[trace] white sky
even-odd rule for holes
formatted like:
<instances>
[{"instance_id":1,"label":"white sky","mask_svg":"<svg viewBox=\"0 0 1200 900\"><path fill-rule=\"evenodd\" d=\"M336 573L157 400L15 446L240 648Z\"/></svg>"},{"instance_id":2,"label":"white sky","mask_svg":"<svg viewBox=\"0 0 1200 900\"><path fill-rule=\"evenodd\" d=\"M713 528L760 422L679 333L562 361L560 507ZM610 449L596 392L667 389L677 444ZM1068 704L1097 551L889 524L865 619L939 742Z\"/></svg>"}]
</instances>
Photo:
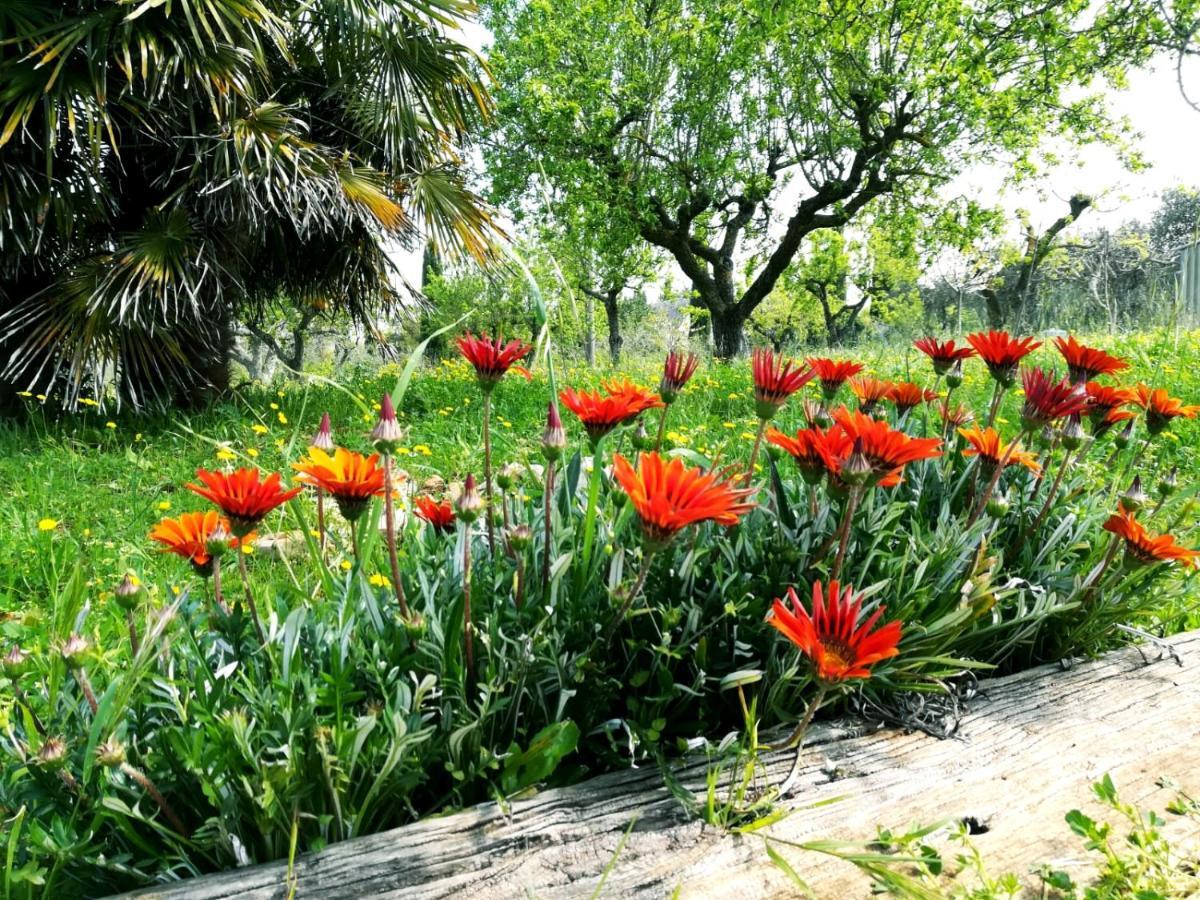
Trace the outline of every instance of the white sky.
<instances>
[{"instance_id":1,"label":"white sky","mask_svg":"<svg viewBox=\"0 0 1200 900\"><path fill-rule=\"evenodd\" d=\"M1158 204L1158 195L1165 189L1181 184L1200 187L1200 113L1186 102L1180 92L1173 59L1162 58L1153 68L1130 74L1128 90L1111 93L1111 108L1117 115L1126 117L1139 138L1136 144L1149 168L1130 173L1110 148L1094 147L1075 153L1073 159L1056 167L1036 184L1006 185L1007 170L997 166L979 167L966 172L945 189L945 196L974 195L986 203L999 203L1010 214L1027 209L1035 226L1044 227L1064 213L1068 197L1081 192L1097 198L1095 206L1081 220L1080 228L1089 229L1102 225L1112 228L1129 219L1146 219ZM394 257L411 284L420 284L420 253L399 253ZM1200 60L1193 59L1184 70L1184 81L1192 98L1200 101ZM477 49L485 47L489 34L482 26L472 25L462 33L465 44Z\"/></svg>"}]
</instances>

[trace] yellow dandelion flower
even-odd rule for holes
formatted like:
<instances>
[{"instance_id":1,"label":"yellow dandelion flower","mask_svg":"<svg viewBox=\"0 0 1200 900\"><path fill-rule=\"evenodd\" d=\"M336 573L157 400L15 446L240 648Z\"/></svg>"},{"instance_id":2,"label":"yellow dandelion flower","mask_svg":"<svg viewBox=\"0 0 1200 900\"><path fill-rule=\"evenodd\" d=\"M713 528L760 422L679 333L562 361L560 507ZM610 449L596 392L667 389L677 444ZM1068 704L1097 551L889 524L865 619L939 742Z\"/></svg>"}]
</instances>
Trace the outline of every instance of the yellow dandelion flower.
<instances>
[{"instance_id":1,"label":"yellow dandelion flower","mask_svg":"<svg viewBox=\"0 0 1200 900\"><path fill-rule=\"evenodd\" d=\"M80 398L79 403L86 406L94 407L98 406L98 402L91 398Z\"/></svg>"},{"instance_id":2,"label":"yellow dandelion flower","mask_svg":"<svg viewBox=\"0 0 1200 900\"><path fill-rule=\"evenodd\" d=\"M157 509L161 511L168 511L171 507L171 503L167 500L162 500L157 505Z\"/></svg>"},{"instance_id":3,"label":"yellow dandelion flower","mask_svg":"<svg viewBox=\"0 0 1200 900\"><path fill-rule=\"evenodd\" d=\"M232 451L226 448L219 448L217 451L216 456L219 460L226 461L231 461L236 459L236 454Z\"/></svg>"},{"instance_id":4,"label":"yellow dandelion flower","mask_svg":"<svg viewBox=\"0 0 1200 900\"><path fill-rule=\"evenodd\" d=\"M726 421L722 423L724 428L728 429L732 429L736 427L734 422Z\"/></svg>"},{"instance_id":5,"label":"yellow dandelion flower","mask_svg":"<svg viewBox=\"0 0 1200 900\"><path fill-rule=\"evenodd\" d=\"M388 579L383 575L379 573L373 573L368 580L372 586L381 587L386 587L389 583Z\"/></svg>"},{"instance_id":6,"label":"yellow dandelion flower","mask_svg":"<svg viewBox=\"0 0 1200 900\"><path fill-rule=\"evenodd\" d=\"M257 434L261 435L268 434L269 428L262 424L254 424L252 427L252 431Z\"/></svg>"},{"instance_id":7,"label":"yellow dandelion flower","mask_svg":"<svg viewBox=\"0 0 1200 900\"><path fill-rule=\"evenodd\" d=\"M277 413L277 417L279 422L284 425L288 424L288 420L285 414L281 411Z\"/></svg>"},{"instance_id":8,"label":"yellow dandelion flower","mask_svg":"<svg viewBox=\"0 0 1200 900\"><path fill-rule=\"evenodd\" d=\"M278 410L280 406L276 403L272 402L269 405L270 409L274 410Z\"/></svg>"},{"instance_id":9,"label":"yellow dandelion flower","mask_svg":"<svg viewBox=\"0 0 1200 900\"><path fill-rule=\"evenodd\" d=\"M752 441L756 439L756 434L748 431L743 431L740 436L743 439Z\"/></svg>"},{"instance_id":10,"label":"yellow dandelion flower","mask_svg":"<svg viewBox=\"0 0 1200 900\"><path fill-rule=\"evenodd\" d=\"M252 555L255 551L254 544L249 542L240 544L240 549L244 555Z\"/></svg>"},{"instance_id":11,"label":"yellow dandelion flower","mask_svg":"<svg viewBox=\"0 0 1200 900\"><path fill-rule=\"evenodd\" d=\"M432 456L431 448L423 444L418 444L413 447L414 452L419 453L427 457Z\"/></svg>"},{"instance_id":12,"label":"yellow dandelion flower","mask_svg":"<svg viewBox=\"0 0 1200 900\"><path fill-rule=\"evenodd\" d=\"M117 428L117 424L112 421L107 421L105 425L106 429L114 430Z\"/></svg>"},{"instance_id":13,"label":"yellow dandelion flower","mask_svg":"<svg viewBox=\"0 0 1200 900\"><path fill-rule=\"evenodd\" d=\"M28 391L22 391L18 392L18 396L25 398L29 398L34 397L32 393Z\"/></svg>"},{"instance_id":14,"label":"yellow dandelion flower","mask_svg":"<svg viewBox=\"0 0 1200 900\"><path fill-rule=\"evenodd\" d=\"M257 458L260 452L255 448L246 448L246 454L251 458Z\"/></svg>"},{"instance_id":15,"label":"yellow dandelion flower","mask_svg":"<svg viewBox=\"0 0 1200 900\"><path fill-rule=\"evenodd\" d=\"M55 530L59 524L57 520L50 518L43 518L37 522L38 529L43 532Z\"/></svg>"},{"instance_id":16,"label":"yellow dandelion flower","mask_svg":"<svg viewBox=\"0 0 1200 900\"><path fill-rule=\"evenodd\" d=\"M342 560L339 567L345 571L349 571L352 567L352 563L348 560Z\"/></svg>"}]
</instances>

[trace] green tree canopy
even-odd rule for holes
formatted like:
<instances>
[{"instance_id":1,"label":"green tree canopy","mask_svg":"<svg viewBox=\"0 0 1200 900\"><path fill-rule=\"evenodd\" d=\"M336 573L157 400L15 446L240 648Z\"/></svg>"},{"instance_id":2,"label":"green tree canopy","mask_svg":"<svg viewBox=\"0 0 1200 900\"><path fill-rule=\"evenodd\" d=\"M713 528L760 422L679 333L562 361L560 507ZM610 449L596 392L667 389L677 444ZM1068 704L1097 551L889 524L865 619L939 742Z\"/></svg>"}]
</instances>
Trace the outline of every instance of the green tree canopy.
<instances>
[{"instance_id":1,"label":"green tree canopy","mask_svg":"<svg viewBox=\"0 0 1200 900\"><path fill-rule=\"evenodd\" d=\"M512 202L535 203L551 189L602 205L608 215L672 257L711 317L716 352L728 357L741 349L743 324L770 293L810 233L844 226L877 197L921 198L977 160L1007 160L1018 174L1033 171L1041 139L1049 132L1078 144L1122 138L1096 89L1106 80L1118 84L1129 66L1143 63L1152 50L1147 34L1155 8L1148 4L1071 0L1049 4L1027 0L788 0L588 0L564 5L541 0L492 0L487 18L495 39L488 59L497 77L497 132L489 159L496 194ZM752 276L743 280L740 259L757 258Z\"/></svg>"},{"instance_id":2,"label":"green tree canopy","mask_svg":"<svg viewBox=\"0 0 1200 900\"><path fill-rule=\"evenodd\" d=\"M471 4L464 0L8 0L0 8L0 335L4 380L11 386L63 391L69 404L86 385L109 380L133 403L222 381L234 316L252 316L281 295L300 305L367 321L398 299L385 245L429 233L444 251L488 255L491 226L487 209L466 185L460 161L469 130L491 111L472 53L452 36Z\"/></svg>"}]
</instances>

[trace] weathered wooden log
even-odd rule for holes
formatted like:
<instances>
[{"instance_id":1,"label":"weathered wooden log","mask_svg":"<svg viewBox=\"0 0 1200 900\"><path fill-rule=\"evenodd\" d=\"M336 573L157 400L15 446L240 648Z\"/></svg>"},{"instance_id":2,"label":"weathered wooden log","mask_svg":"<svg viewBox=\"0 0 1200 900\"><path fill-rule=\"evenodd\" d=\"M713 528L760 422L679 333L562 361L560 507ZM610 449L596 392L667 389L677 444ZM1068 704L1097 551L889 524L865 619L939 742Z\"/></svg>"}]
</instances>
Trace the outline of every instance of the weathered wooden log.
<instances>
[{"instance_id":1,"label":"weathered wooden log","mask_svg":"<svg viewBox=\"0 0 1200 900\"><path fill-rule=\"evenodd\" d=\"M1196 796L1200 789L1200 631L1172 639L1186 665L1131 648L1064 670L1057 664L982 683L953 739L834 725L815 728L796 789L786 803L794 812L763 832L737 837L688 819L654 767L605 775L569 788L553 789L513 802L506 812L493 803L340 844L297 860L291 872L285 863L257 866L138 893L143 898L286 898L292 886L298 898L402 897L411 898L589 897L604 878L602 897L748 898L795 895L794 885L766 856L763 834L794 842L828 839L868 841L878 828L970 819L979 833L973 839L992 873L1013 872L1025 878L1031 867L1045 862L1085 880L1090 868L1082 842L1067 829L1063 815L1073 808L1096 811L1089 785L1110 772L1123 798L1161 812L1173 795L1155 785L1160 776L1171 776ZM869 884L853 865L824 854L775 845L819 897L866 897ZM704 781L703 761L679 767L681 781L697 789ZM791 753L779 753L768 761L773 784L790 769ZM1179 824L1184 839L1196 838L1190 825Z\"/></svg>"}]
</instances>

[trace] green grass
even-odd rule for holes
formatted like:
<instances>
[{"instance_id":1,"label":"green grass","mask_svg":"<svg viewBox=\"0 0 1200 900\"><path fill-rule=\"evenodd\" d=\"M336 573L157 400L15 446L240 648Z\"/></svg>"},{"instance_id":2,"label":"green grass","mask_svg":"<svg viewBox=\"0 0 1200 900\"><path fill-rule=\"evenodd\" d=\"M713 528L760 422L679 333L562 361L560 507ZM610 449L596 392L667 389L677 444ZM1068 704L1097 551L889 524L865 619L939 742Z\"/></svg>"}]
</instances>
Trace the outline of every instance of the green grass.
<instances>
[{"instance_id":1,"label":"green grass","mask_svg":"<svg viewBox=\"0 0 1200 900\"><path fill-rule=\"evenodd\" d=\"M473 540L480 667L468 674L462 660L461 542L407 526L400 556L411 601L425 619L416 630L397 618L379 534L366 528L357 564L340 524L325 564L311 542L283 560L262 552L247 557L254 593L274 635L268 651L258 649L242 613L227 620L213 613L209 586L184 561L158 552L145 536L159 517L207 507L183 486L198 466L250 463L287 473L327 410L339 444L365 450L376 398L396 384L398 365L379 370L244 388L212 410L147 418L107 415L94 408L63 418L32 397L30 422L0 429L0 488L10 500L0 512L0 637L33 653L29 705L0 704L0 734L8 734L0 803L23 896L87 894L229 867L244 853L254 860L279 858L457 806L673 753L695 736L715 737L747 724L718 681L743 668L764 671L753 702L765 728L799 717L813 682L807 670L762 620L772 598L830 573L819 547L836 526L840 500L826 496L810 516L805 489L785 459L765 506L728 531L706 526L655 559L644 596L610 642L600 636L640 562L634 512L615 489L601 492L595 565L577 565L585 474L578 455L563 468L555 493L554 580L520 610L511 602L519 570L503 553L489 566L482 540ZM1066 481L1061 501L1034 541L1021 540L1023 472L1007 479L1018 500L1008 518L963 528L963 485L973 470L959 458L911 467L901 487L872 491L852 529L846 576L906 625L901 651L866 687L873 692L938 689L941 680L971 666L1012 668L1113 646L1117 621L1169 633L1196 623L1197 594L1192 576L1164 566L1111 574L1094 603L1079 585L1105 552L1100 524L1115 504L1133 448L1107 466L1107 445ZM400 463L415 483L480 473L480 394L464 363L452 360L419 369L399 410L407 433ZM704 366L669 414L668 443L690 462L746 463L756 426L747 363ZM1151 490L1170 465L1179 465L1181 488L1153 522L1195 546L1198 422L1178 421L1137 465ZM536 463L549 389L543 370L529 384L510 374L495 392L495 460ZM1200 401L1200 346L1159 334L1096 342L1132 360L1130 377ZM135 780L95 764L94 747L115 736L168 797L184 797L192 835L174 834ZM878 375L932 383L925 358L901 346L846 350ZM86 669L100 701L92 714L56 649L74 631L94 643ZM144 648L134 655L113 589L126 572L140 577L151 597L136 617ZM30 758L43 744L33 712L68 743L70 783ZM530 473L512 504L514 515L540 529L541 487ZM311 504L295 502L259 530L304 533L312 527ZM957 398L981 410L992 387L975 361ZM559 364L558 385L593 385L608 373ZM643 359L620 367L642 384L656 384L660 360ZM1019 398L1010 393L1001 414L1003 432L1015 433ZM775 423L786 431L801 423L800 405L794 397ZM565 412L573 455L584 444L578 424ZM229 563L224 592L232 603L242 590ZM630 453L631 434L622 432L605 449ZM1053 366L1058 356L1045 347L1035 360ZM524 570L539 570L536 544Z\"/></svg>"}]
</instances>

